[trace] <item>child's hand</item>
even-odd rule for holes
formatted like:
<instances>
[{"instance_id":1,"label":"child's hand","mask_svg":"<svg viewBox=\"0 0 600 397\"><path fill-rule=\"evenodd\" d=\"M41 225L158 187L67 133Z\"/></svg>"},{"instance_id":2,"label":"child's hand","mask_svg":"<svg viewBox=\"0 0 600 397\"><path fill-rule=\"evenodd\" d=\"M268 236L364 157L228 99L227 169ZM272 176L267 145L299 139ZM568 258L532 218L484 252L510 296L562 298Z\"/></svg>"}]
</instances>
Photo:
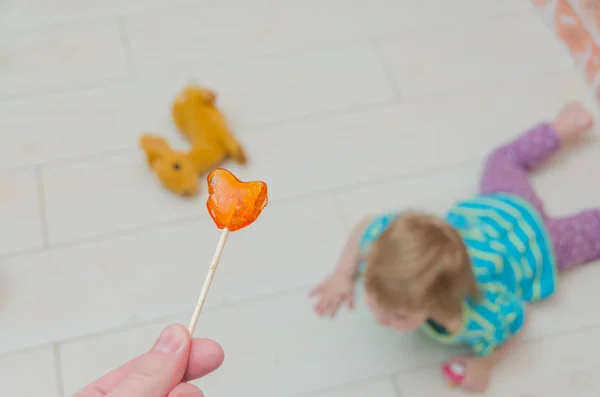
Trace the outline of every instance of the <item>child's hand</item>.
<instances>
[{"instance_id":1,"label":"child's hand","mask_svg":"<svg viewBox=\"0 0 600 397\"><path fill-rule=\"evenodd\" d=\"M311 297L316 296L317 298L317 302L315 306L315 310L319 316L327 315L333 318L341 305L341 304L346 303L351 310L354 304L354 279L345 275L335 273L317 287L311 292Z\"/></svg>"},{"instance_id":2,"label":"child's hand","mask_svg":"<svg viewBox=\"0 0 600 397\"><path fill-rule=\"evenodd\" d=\"M451 362L459 364L465 367L465 376L460 386L467 391L481 393L487 391L491 379L492 369L485 360L475 357L466 357L460 356L452 359Z\"/></svg>"}]
</instances>

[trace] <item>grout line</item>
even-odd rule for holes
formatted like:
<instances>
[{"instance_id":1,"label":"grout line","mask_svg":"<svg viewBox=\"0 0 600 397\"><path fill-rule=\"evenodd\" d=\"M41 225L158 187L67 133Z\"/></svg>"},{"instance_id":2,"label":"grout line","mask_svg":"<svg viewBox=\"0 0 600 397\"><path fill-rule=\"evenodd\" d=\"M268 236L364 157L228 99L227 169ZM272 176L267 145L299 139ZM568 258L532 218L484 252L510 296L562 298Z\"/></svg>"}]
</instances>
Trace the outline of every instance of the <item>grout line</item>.
<instances>
[{"instance_id":1,"label":"grout line","mask_svg":"<svg viewBox=\"0 0 600 397\"><path fill-rule=\"evenodd\" d=\"M55 362L55 367L57 386L58 397L65 397L64 386L64 381L62 364L62 360L59 343L54 343L53 346Z\"/></svg>"},{"instance_id":2,"label":"grout line","mask_svg":"<svg viewBox=\"0 0 600 397\"><path fill-rule=\"evenodd\" d=\"M275 58L306 54L319 51L334 50L350 46L358 46L366 41L373 41L379 38L404 37L409 38L416 35L429 34L454 28L463 25L465 21L456 21L451 24L444 24L428 30L416 29L383 34L370 35L357 39L346 41L340 41L329 44L317 44L303 48L291 48L267 54L262 54L234 59L228 59L205 66L209 69L220 70L224 67L231 65L241 65L245 63ZM34 98L85 91L91 89L104 88L117 85L132 80L125 78L114 78L103 81L98 81L77 86L46 90L35 93L10 95L0 98L0 103L16 100L26 100ZM98 19L86 19L55 25L44 26L35 28L16 29L1 33L11 34L21 31L29 31L55 29L60 27L84 25L90 22L96 23L114 20L116 16L112 15ZM140 78L150 80L158 78L165 78L175 73L184 73L199 69L201 65L191 64L181 69L173 69L167 68L158 72L145 74ZM136 13L135 16L171 12L183 8L195 8L199 6L191 3L177 7L151 11L146 13ZM483 21L513 18L520 15L528 15L521 11L517 11L497 16L483 16L479 21ZM123 31L122 27L133 14L124 13L117 16L117 20L119 31ZM135 69L132 61L130 66Z\"/></svg>"},{"instance_id":3,"label":"grout line","mask_svg":"<svg viewBox=\"0 0 600 397\"><path fill-rule=\"evenodd\" d=\"M49 243L49 231L47 217L47 211L45 197L45 190L43 176L41 167L37 166L35 169L36 180L38 197L38 201L40 221L40 231L42 236L42 240L43 246L40 248L48 248L50 244Z\"/></svg>"},{"instance_id":4,"label":"grout line","mask_svg":"<svg viewBox=\"0 0 600 397\"><path fill-rule=\"evenodd\" d=\"M431 100L462 94L472 94L488 91L497 86L492 84L464 89L457 89L423 94L404 99L401 103L396 100L357 104L334 110L323 110L304 115L293 116L277 120L264 122L241 124L238 129L246 129L253 134L262 134L265 130L283 126L293 126L305 123L324 121L332 118L359 113L364 113L391 108L399 105L416 104ZM34 165L46 168L58 167L85 162L106 156L121 155L136 149L133 145L128 147L114 148L87 154L69 157L57 158L40 162ZM24 165L13 167L1 168L0 172L11 172L31 168L33 165ZM543 81L548 76L562 75L569 71L563 70L545 73L544 77L535 78L535 81ZM589 141L593 142L597 140L593 136ZM103 87L94 87L98 89Z\"/></svg>"},{"instance_id":5,"label":"grout line","mask_svg":"<svg viewBox=\"0 0 600 397\"><path fill-rule=\"evenodd\" d=\"M216 1L207 3L196 4L197 2L190 1L189 3L179 4L172 6L159 6L150 10L142 8L136 11L109 13L99 16L81 16L69 20L52 22L46 25L17 27L0 30L0 34L8 35L19 34L30 34L39 31L43 32L48 30L52 30L77 27L95 23L108 23L116 18L124 20L135 17L145 17L159 15L163 15L166 13L178 13L190 9L194 10L228 8L245 5L243 1L236 3L229 3Z\"/></svg>"},{"instance_id":6,"label":"grout line","mask_svg":"<svg viewBox=\"0 0 600 397\"><path fill-rule=\"evenodd\" d=\"M350 233L352 227L349 222L346 214L343 208L343 206L339 197L339 193L335 192L332 192L331 196L333 201L336 212L344 229L346 233Z\"/></svg>"},{"instance_id":7,"label":"grout line","mask_svg":"<svg viewBox=\"0 0 600 397\"><path fill-rule=\"evenodd\" d=\"M59 168L65 166L80 164L84 164L108 157L129 155L129 152L133 153L136 148L132 146L133 147L127 147L104 150L103 151L87 154L49 160L38 164L37 165L44 169ZM142 159L143 156L139 155Z\"/></svg>"},{"instance_id":8,"label":"grout line","mask_svg":"<svg viewBox=\"0 0 600 397\"><path fill-rule=\"evenodd\" d=\"M126 82L145 81L151 82L157 79L173 79L185 74L195 74L202 69L210 71L221 71L225 68L230 67L239 67L249 63L279 59L283 57L290 57L306 55L318 52L332 51L341 50L345 48L355 48L365 44L370 39L368 37L347 41L342 41L329 44L287 49L270 53L253 55L238 58L230 57L217 62L204 64L198 63L196 64L192 63L180 68L170 67L154 72L146 72L140 75L125 77L121 77L81 84L73 87L65 87L56 89L44 90L32 93L16 94L0 97L0 103L20 100L20 101L54 96L59 95L73 94L98 89L110 88Z\"/></svg>"},{"instance_id":9,"label":"grout line","mask_svg":"<svg viewBox=\"0 0 600 397\"><path fill-rule=\"evenodd\" d=\"M427 101L452 96L459 94L473 94L488 91L497 86L492 84L465 89L458 89L425 94L403 99L401 103L395 99L375 102L358 104L339 109L318 111L304 115L293 116L277 120L264 122L241 124L238 129L246 129L254 134L268 133L265 129L270 129L282 126L288 127L306 123L323 121L337 117L360 113L364 113L391 108L398 105L417 104ZM135 150L134 146L114 148L87 154L69 157L57 158L40 162L34 165L46 168L60 167L61 166L82 163L106 156L118 155L122 155L127 152ZM31 168L33 165L23 165L14 167L1 168L0 172L6 172L22 170ZM542 82L546 76L562 75L568 71L562 70L555 70L557 71L547 73L541 78ZM595 141L592 137L591 141Z\"/></svg>"},{"instance_id":10,"label":"grout line","mask_svg":"<svg viewBox=\"0 0 600 397\"><path fill-rule=\"evenodd\" d=\"M0 104L9 103L19 101L26 101L50 98L57 95L74 94L97 89L101 89L111 87L116 87L117 85L132 81L130 77L126 76L114 77L96 80L92 82L83 83L70 87L64 87L61 89L45 89L35 92L29 92L0 96Z\"/></svg>"},{"instance_id":11,"label":"grout line","mask_svg":"<svg viewBox=\"0 0 600 397\"><path fill-rule=\"evenodd\" d=\"M403 393L402 391L399 383L396 376L395 375L391 375L390 377L390 381L392 384L392 388L393 388L396 395L396 397L403 397Z\"/></svg>"},{"instance_id":12,"label":"grout line","mask_svg":"<svg viewBox=\"0 0 600 397\"><path fill-rule=\"evenodd\" d=\"M242 139L247 135L257 136L263 134L268 134L270 130L279 127L289 127L311 122L325 121L332 118L362 113L367 113L390 108L398 104L394 101L385 100L376 102L351 105L347 107L333 110L326 110L314 112L307 115L292 116L278 120L257 123L241 124L238 129L245 129L249 133L239 135ZM75 164L84 163L107 156L111 156L124 155L135 150L139 150L139 148L132 146L111 149L84 155L54 159L36 164L44 168L52 168ZM5 171L15 170L19 168L25 168L28 166L19 166L21 167L8 168L2 169Z\"/></svg>"},{"instance_id":13,"label":"grout line","mask_svg":"<svg viewBox=\"0 0 600 397\"><path fill-rule=\"evenodd\" d=\"M112 232L98 234L81 239L69 240L50 244L44 248L42 247L6 253L0 253L0 259L14 258L23 255L27 255L38 254L47 251L70 248L82 245L105 241L114 238L130 236L142 232L162 228L166 228L178 226L188 223L201 223L209 219L203 215L192 215L190 216L177 218L146 225L141 225Z\"/></svg>"},{"instance_id":14,"label":"grout line","mask_svg":"<svg viewBox=\"0 0 600 397\"><path fill-rule=\"evenodd\" d=\"M31 353L40 350L49 349L53 349L55 342L46 342L25 347L13 350L4 351L0 352L0 360L5 359L9 359L16 356L23 354Z\"/></svg>"},{"instance_id":15,"label":"grout line","mask_svg":"<svg viewBox=\"0 0 600 397\"><path fill-rule=\"evenodd\" d=\"M440 99L444 99L448 97L454 97L458 95L472 95L491 91L494 89L505 89L508 87L515 91L522 87L526 87L543 82L548 81L550 77L572 76L581 77L575 74L573 70L570 68L557 69L546 71L541 75L537 74L524 74L516 76L509 82L490 82L469 86L445 89L440 91L421 92L404 98L401 104L417 104L432 100ZM587 86L589 93L592 90Z\"/></svg>"},{"instance_id":16,"label":"grout line","mask_svg":"<svg viewBox=\"0 0 600 397\"><path fill-rule=\"evenodd\" d=\"M110 23L110 22L115 20L115 15L105 15L107 16L93 17L86 17L63 21L53 22L47 25L28 26L4 29L0 29L0 35L7 37L35 35L35 34L44 33L50 34L52 31L56 31L83 27L95 24L101 25Z\"/></svg>"},{"instance_id":17,"label":"grout line","mask_svg":"<svg viewBox=\"0 0 600 397\"><path fill-rule=\"evenodd\" d=\"M92 340L96 338L142 328L153 325L159 325L166 322L170 323L183 317L187 317L192 315L193 307L188 310L175 312L127 324L118 325L104 329L91 332L79 335L70 336L41 344L24 347L19 349L0 352L0 359L17 355L22 354L26 352L38 350L56 344L59 346L64 345ZM215 312L228 309L269 300L286 295L294 294L308 291L312 284L302 285L284 290L249 297L208 306L203 309L203 313Z\"/></svg>"},{"instance_id":18,"label":"grout line","mask_svg":"<svg viewBox=\"0 0 600 397\"><path fill-rule=\"evenodd\" d=\"M292 116L276 120L257 123L251 123L240 126L249 130L257 130L256 133L260 134L260 130L277 127L285 127L308 123L323 121L337 117L365 113L391 108L399 104L395 99L389 100L380 100L376 101L359 103L336 109L316 111L308 114Z\"/></svg>"},{"instance_id":19,"label":"grout line","mask_svg":"<svg viewBox=\"0 0 600 397\"><path fill-rule=\"evenodd\" d=\"M411 39L418 36L427 36L444 31L465 29L471 28L476 31L482 25L489 25L495 23L500 23L504 24L508 22L514 22L514 18L532 18L534 19L540 16L532 15L528 10L517 10L495 15L488 15L479 17L475 20L471 19L465 20L454 20L449 23L443 23L437 26L433 29L414 29L397 32L384 33L374 36L378 39L384 40L395 39Z\"/></svg>"},{"instance_id":20,"label":"grout line","mask_svg":"<svg viewBox=\"0 0 600 397\"><path fill-rule=\"evenodd\" d=\"M402 102L404 98L403 97L398 80L396 78L391 67L387 61L384 53L382 44L381 39L377 38L373 38L371 41L371 47L372 47L376 57L382 68L386 78L393 93L397 101Z\"/></svg>"},{"instance_id":21,"label":"grout line","mask_svg":"<svg viewBox=\"0 0 600 397\"><path fill-rule=\"evenodd\" d=\"M125 24L125 21L123 17L119 17L117 21L119 34L122 45L124 51L124 55L126 59L127 67L130 77L136 77L136 70L134 61L133 56L133 51L130 43Z\"/></svg>"},{"instance_id":22,"label":"grout line","mask_svg":"<svg viewBox=\"0 0 600 397\"><path fill-rule=\"evenodd\" d=\"M29 34L45 31L83 26L95 23L97 24L108 23L115 20L115 18L122 19L127 23L126 19L150 17L160 15L181 13L187 10L194 11L218 10L221 9L241 8L246 6L244 1L231 3L215 1L208 3L199 3L190 1L189 3L172 6L161 6L154 8L120 12L98 16L80 16L72 19L34 26L26 26L16 27L0 30L0 34L11 36L17 34ZM499 15L485 15L477 18L477 22L486 22L511 18L521 15L526 16L532 16L531 10L517 10L513 11L508 11ZM463 25L467 23L476 24L468 20L461 19L450 24L442 24L428 30L418 29L403 31L396 33L388 33L380 36L389 37L405 33L409 34L433 32L440 29L444 29L454 25ZM300 3L302 0L296 0L292 3ZM265 6L260 6L261 10Z\"/></svg>"},{"instance_id":23,"label":"grout line","mask_svg":"<svg viewBox=\"0 0 600 397\"><path fill-rule=\"evenodd\" d=\"M305 123L314 122L325 121L332 118L387 109L397 105L396 101L385 100L376 102L351 105L347 107L334 110L327 110L319 111L306 115L293 116L273 121L245 124L241 124L239 128L248 130L254 136L264 133L268 133L267 129L273 129L279 127L287 127ZM31 169L33 166L40 167L44 169L55 168L76 164L86 163L91 161L95 161L104 157L117 156L122 156L140 149L133 146L114 148L86 154L60 158L51 159L30 165L21 165L13 167L0 168L0 173L5 172L12 172Z\"/></svg>"}]
</instances>

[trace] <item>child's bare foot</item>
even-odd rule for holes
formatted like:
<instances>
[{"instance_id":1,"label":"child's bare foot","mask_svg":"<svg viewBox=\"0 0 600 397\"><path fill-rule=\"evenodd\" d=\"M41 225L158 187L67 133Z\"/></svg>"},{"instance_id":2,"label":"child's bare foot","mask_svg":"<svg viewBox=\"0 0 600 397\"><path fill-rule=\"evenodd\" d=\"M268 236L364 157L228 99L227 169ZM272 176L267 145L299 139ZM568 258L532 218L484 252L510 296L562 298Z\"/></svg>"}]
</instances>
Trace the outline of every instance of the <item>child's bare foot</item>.
<instances>
[{"instance_id":1,"label":"child's bare foot","mask_svg":"<svg viewBox=\"0 0 600 397\"><path fill-rule=\"evenodd\" d=\"M569 142L574 140L584 133L588 131L594 122L592 114L580 103L573 101L563 107L552 124L552 126L563 142Z\"/></svg>"}]
</instances>

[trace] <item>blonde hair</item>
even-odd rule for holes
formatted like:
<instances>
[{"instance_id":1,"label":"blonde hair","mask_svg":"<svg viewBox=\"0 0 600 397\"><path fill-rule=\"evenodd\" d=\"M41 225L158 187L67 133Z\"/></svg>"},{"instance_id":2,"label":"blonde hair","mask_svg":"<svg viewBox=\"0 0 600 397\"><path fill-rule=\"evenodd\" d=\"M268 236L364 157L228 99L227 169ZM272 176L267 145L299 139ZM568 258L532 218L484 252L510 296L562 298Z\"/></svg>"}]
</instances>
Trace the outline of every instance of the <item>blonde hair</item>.
<instances>
[{"instance_id":1,"label":"blonde hair","mask_svg":"<svg viewBox=\"0 0 600 397\"><path fill-rule=\"evenodd\" d=\"M479 299L479 293L469 257L462 239L457 230L437 216L416 212L404 212L396 218L390 226L373 244L367 257L367 265L365 273L365 287L368 293L372 293L379 305L388 310L424 310L436 318L450 318L461 314L464 300L469 296L475 299Z\"/></svg>"}]
</instances>

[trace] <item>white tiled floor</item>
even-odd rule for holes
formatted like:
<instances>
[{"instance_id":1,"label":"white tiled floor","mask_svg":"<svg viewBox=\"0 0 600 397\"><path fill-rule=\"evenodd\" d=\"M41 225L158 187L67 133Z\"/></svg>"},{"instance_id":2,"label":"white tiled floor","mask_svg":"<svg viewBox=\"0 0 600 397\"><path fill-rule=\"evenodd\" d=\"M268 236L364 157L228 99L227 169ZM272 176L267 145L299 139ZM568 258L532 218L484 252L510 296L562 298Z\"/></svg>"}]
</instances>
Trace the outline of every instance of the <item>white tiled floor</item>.
<instances>
[{"instance_id":1,"label":"white tiled floor","mask_svg":"<svg viewBox=\"0 0 600 397\"><path fill-rule=\"evenodd\" d=\"M241 178L264 178L270 185L271 203L257 224L231 237L197 333L221 341L228 357L222 369L200 382L208 396L321 397L455 396L461 392L447 390L437 366L453 353L411 333L402 335L375 325L364 305L332 322L315 318L305 292L334 266L349 226L366 213L411 206L441 212L453 201L474 192L486 151L555 113L566 100L581 99L599 115L595 102L569 57L526 0L174 0L0 1L0 320L0 385L1 395L67 397L106 371L146 349L161 328L171 321L187 321L219 234L204 212L204 198L182 200L162 190L147 168L136 138L145 131L163 134L177 147L185 147L168 117L173 94L192 78L216 88L222 106L253 161L247 169L230 166ZM499 370L489 396L597 396L600 392L593 377L600 366L600 314L596 308L600 266L591 265L566 276L558 296L535 310L525 346ZM551 213L561 214L600 203L600 189L596 183L600 149L595 129L589 141L561 155L533 178Z\"/></svg>"}]
</instances>

